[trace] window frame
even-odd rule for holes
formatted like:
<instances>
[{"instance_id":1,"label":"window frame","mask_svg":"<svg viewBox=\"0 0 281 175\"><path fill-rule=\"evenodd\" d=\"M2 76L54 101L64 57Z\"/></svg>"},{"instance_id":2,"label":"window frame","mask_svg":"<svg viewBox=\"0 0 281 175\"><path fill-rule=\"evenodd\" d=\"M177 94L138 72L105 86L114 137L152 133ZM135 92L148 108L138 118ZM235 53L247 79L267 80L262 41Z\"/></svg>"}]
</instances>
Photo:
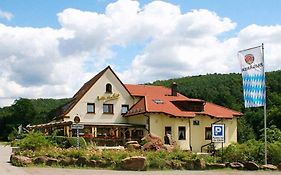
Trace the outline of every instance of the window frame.
<instances>
[{"instance_id":1,"label":"window frame","mask_svg":"<svg viewBox=\"0 0 281 175\"><path fill-rule=\"evenodd\" d=\"M87 113L91 113L91 114L95 113L95 103L87 103ZM89 106L93 106L93 111L89 111L89 107L88 109Z\"/></svg>"},{"instance_id":2,"label":"window frame","mask_svg":"<svg viewBox=\"0 0 281 175\"><path fill-rule=\"evenodd\" d=\"M178 126L178 140L186 140L187 139L186 136L186 126ZM181 130L181 128L184 128L184 132L182 133L184 133L183 138L180 138L181 134L180 136Z\"/></svg>"},{"instance_id":3,"label":"window frame","mask_svg":"<svg viewBox=\"0 0 281 175\"><path fill-rule=\"evenodd\" d=\"M129 110L129 105L126 104L122 104L121 107L121 114L126 114ZM125 112L123 112L123 107L126 107L127 109L127 111Z\"/></svg>"},{"instance_id":4,"label":"window frame","mask_svg":"<svg viewBox=\"0 0 281 175\"><path fill-rule=\"evenodd\" d=\"M108 93L112 93L112 85L109 83L107 83L106 86L106 91L104 92Z\"/></svg>"},{"instance_id":5,"label":"window frame","mask_svg":"<svg viewBox=\"0 0 281 175\"><path fill-rule=\"evenodd\" d=\"M103 114L114 114L114 105L112 104L103 104L103 110ZM105 106L108 106L108 112L105 112L104 108L105 110L104 106L105 108ZM111 112L110 110L111 108Z\"/></svg>"},{"instance_id":6,"label":"window frame","mask_svg":"<svg viewBox=\"0 0 281 175\"><path fill-rule=\"evenodd\" d=\"M172 134L172 126L165 126L165 134L164 132L165 136L167 134ZM168 131L169 129L169 133Z\"/></svg>"},{"instance_id":7,"label":"window frame","mask_svg":"<svg viewBox=\"0 0 281 175\"><path fill-rule=\"evenodd\" d=\"M210 127L205 127L205 140L212 140L212 128ZM210 134L207 134L208 133Z\"/></svg>"}]
</instances>

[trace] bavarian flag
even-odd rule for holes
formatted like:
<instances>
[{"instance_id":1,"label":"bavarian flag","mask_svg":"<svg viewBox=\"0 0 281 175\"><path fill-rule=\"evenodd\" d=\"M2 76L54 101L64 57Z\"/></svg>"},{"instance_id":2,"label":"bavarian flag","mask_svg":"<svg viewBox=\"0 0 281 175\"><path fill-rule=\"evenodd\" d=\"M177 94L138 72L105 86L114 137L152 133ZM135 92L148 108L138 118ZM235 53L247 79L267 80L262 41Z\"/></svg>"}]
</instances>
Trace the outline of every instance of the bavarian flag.
<instances>
[{"instance_id":1,"label":"bavarian flag","mask_svg":"<svg viewBox=\"0 0 281 175\"><path fill-rule=\"evenodd\" d=\"M252 107L256 107L265 106L266 101L265 80L264 65L263 50L263 46L264 45L244 50L242 50L238 52L238 56L241 66L242 75L243 83L243 92L244 96L245 108Z\"/></svg>"}]
</instances>

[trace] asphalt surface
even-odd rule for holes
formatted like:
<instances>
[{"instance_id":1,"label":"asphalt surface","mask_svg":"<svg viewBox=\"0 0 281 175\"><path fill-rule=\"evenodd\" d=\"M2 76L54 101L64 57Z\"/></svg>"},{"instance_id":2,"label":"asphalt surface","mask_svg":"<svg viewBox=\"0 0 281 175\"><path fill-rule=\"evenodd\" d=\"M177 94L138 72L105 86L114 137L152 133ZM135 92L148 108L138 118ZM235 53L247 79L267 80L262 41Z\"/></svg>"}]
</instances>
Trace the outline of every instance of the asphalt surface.
<instances>
[{"instance_id":1,"label":"asphalt surface","mask_svg":"<svg viewBox=\"0 0 281 175\"><path fill-rule=\"evenodd\" d=\"M219 170L197 171L185 171L187 170L181 171L141 171L137 172L133 171L121 171L107 170L85 169L80 169L58 168L52 168L30 167L16 167L12 166L9 162L9 158L11 154L11 147L9 146L0 145L0 175L235 175L275 175L279 174L281 175L281 171L246 171L224 170Z\"/></svg>"}]
</instances>

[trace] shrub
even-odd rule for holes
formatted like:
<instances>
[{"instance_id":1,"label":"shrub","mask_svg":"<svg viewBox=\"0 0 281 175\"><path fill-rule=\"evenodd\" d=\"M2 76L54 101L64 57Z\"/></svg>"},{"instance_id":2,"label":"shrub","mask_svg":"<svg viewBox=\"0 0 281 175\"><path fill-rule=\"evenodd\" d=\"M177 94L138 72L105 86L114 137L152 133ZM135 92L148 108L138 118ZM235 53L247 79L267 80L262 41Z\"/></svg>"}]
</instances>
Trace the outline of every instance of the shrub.
<instances>
[{"instance_id":1,"label":"shrub","mask_svg":"<svg viewBox=\"0 0 281 175\"><path fill-rule=\"evenodd\" d=\"M82 156L86 156L87 154L86 155L86 150L84 149L77 149L73 147L74 148L71 148L64 150L62 154L67 157L76 158L78 158Z\"/></svg>"},{"instance_id":2,"label":"shrub","mask_svg":"<svg viewBox=\"0 0 281 175\"><path fill-rule=\"evenodd\" d=\"M237 161L241 162L248 161L252 161L259 162L257 163L263 162L264 152L264 146L262 142L254 140L250 140L242 144L234 143L230 145L226 148L224 148L223 155L224 153L223 157L225 162L232 162ZM222 156L221 154L221 150L218 151L220 157Z\"/></svg>"},{"instance_id":3,"label":"shrub","mask_svg":"<svg viewBox=\"0 0 281 175\"><path fill-rule=\"evenodd\" d=\"M147 162L148 160L147 164L148 162L148 167L154 169L164 169L166 166L167 155L168 155L166 151L159 151L155 152L149 151L150 152L146 152Z\"/></svg>"},{"instance_id":4,"label":"shrub","mask_svg":"<svg viewBox=\"0 0 281 175\"><path fill-rule=\"evenodd\" d=\"M77 137L66 137L66 138L68 141L71 147L76 147L77 145ZM87 146L87 144L84 138L83 137L79 137L79 146L82 148L86 148Z\"/></svg>"},{"instance_id":5,"label":"shrub","mask_svg":"<svg viewBox=\"0 0 281 175\"><path fill-rule=\"evenodd\" d=\"M278 141L268 144L268 162L269 162L276 165L280 163L281 163L281 142Z\"/></svg>"},{"instance_id":6,"label":"shrub","mask_svg":"<svg viewBox=\"0 0 281 175\"><path fill-rule=\"evenodd\" d=\"M42 133L38 132L32 132L34 131L27 133L23 139L18 140L14 142L13 141L13 146L17 146L21 148L22 149L27 149L34 150L39 149L43 147L48 147L52 145L52 142L45 137Z\"/></svg>"},{"instance_id":7,"label":"shrub","mask_svg":"<svg viewBox=\"0 0 281 175\"><path fill-rule=\"evenodd\" d=\"M63 136L48 136L47 138L55 144L57 144L55 145L61 148L70 148L72 146L69 141L67 137Z\"/></svg>"}]
</instances>

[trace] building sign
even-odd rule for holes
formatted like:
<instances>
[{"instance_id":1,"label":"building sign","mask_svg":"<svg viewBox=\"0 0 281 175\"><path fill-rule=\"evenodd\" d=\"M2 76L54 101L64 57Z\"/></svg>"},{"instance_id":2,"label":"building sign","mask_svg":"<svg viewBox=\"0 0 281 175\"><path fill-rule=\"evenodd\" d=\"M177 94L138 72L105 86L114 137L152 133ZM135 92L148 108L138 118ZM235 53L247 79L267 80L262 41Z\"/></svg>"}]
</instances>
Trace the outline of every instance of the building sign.
<instances>
[{"instance_id":1,"label":"building sign","mask_svg":"<svg viewBox=\"0 0 281 175\"><path fill-rule=\"evenodd\" d=\"M220 143L224 143L225 141L225 128L224 124L212 124L212 142Z\"/></svg>"},{"instance_id":2,"label":"building sign","mask_svg":"<svg viewBox=\"0 0 281 175\"><path fill-rule=\"evenodd\" d=\"M71 124L71 129L84 129L84 125L78 124L73 124L72 126Z\"/></svg>"},{"instance_id":3,"label":"building sign","mask_svg":"<svg viewBox=\"0 0 281 175\"><path fill-rule=\"evenodd\" d=\"M107 95L101 96L97 96L97 99L100 100L108 101L111 100L118 99L120 95L119 93L114 93L110 95L105 96Z\"/></svg>"}]
</instances>

